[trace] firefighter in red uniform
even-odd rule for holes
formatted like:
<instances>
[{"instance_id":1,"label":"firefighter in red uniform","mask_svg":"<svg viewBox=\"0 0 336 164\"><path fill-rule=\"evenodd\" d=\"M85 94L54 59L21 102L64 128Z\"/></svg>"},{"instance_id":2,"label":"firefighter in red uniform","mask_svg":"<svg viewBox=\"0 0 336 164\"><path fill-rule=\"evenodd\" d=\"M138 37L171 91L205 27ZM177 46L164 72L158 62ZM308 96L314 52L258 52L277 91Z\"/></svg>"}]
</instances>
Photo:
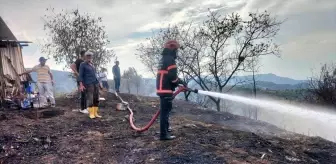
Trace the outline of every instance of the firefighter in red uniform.
<instances>
[{"instance_id":1,"label":"firefighter in red uniform","mask_svg":"<svg viewBox=\"0 0 336 164\"><path fill-rule=\"evenodd\" d=\"M169 115L172 108L172 100L173 100L172 96L175 89L179 84L184 84L181 79L178 78L177 73L176 59L177 55L177 51L180 46L176 41L172 40L165 43L163 52L162 53L162 57L160 61L156 80L157 91L157 95L160 96L160 140L171 140L175 138L175 136L171 136L168 132L169 126Z\"/></svg>"}]
</instances>

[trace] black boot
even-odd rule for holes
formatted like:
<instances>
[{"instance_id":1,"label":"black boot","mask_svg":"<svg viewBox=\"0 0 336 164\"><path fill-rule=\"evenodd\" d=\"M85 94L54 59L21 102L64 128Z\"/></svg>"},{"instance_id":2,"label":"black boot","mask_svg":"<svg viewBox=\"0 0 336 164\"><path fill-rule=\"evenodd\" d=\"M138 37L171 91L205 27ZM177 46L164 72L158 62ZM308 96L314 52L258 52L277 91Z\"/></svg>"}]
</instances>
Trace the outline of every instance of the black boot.
<instances>
[{"instance_id":1,"label":"black boot","mask_svg":"<svg viewBox=\"0 0 336 164\"><path fill-rule=\"evenodd\" d=\"M169 135L161 136L160 134L160 140L164 141L165 140L172 140L176 138L177 137Z\"/></svg>"},{"instance_id":2,"label":"black boot","mask_svg":"<svg viewBox=\"0 0 336 164\"><path fill-rule=\"evenodd\" d=\"M161 114L160 123L160 140L171 140L175 138L175 136L170 136L170 134L168 132L168 128L169 130L168 125L169 127L168 123L168 119L165 119L165 112L161 112L164 114Z\"/></svg>"},{"instance_id":3,"label":"black boot","mask_svg":"<svg viewBox=\"0 0 336 164\"><path fill-rule=\"evenodd\" d=\"M167 130L167 132L172 132L172 128L170 126ZM160 134L159 130L158 132L157 130L156 134Z\"/></svg>"}]
</instances>

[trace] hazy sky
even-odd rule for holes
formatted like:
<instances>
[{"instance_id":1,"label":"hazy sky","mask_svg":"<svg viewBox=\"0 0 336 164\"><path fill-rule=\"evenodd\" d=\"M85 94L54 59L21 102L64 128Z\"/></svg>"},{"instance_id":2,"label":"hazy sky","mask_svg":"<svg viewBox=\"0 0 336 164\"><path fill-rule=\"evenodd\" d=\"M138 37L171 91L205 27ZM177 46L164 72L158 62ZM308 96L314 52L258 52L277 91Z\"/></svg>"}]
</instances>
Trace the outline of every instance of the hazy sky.
<instances>
[{"instance_id":1,"label":"hazy sky","mask_svg":"<svg viewBox=\"0 0 336 164\"><path fill-rule=\"evenodd\" d=\"M26 40L35 42L28 47L25 47L23 52L24 62L26 67L31 67L37 63L39 57L45 55L40 53L38 45L45 36L43 28L43 23L41 18L45 13L46 7L52 7L59 11L62 9L71 9L78 8L82 11L91 13L97 16L102 17L111 41L110 47L116 51L122 71L126 68L131 66L136 68L139 72L145 75L152 75L147 73L145 68L135 57L135 53L136 45L144 40L144 38L151 35L151 31L160 28L165 23L173 23L186 20L196 19L207 14L207 8L217 9L224 14L232 12L238 12L244 16L251 11L260 11L267 10L274 14L278 15L280 19L288 19L281 27L281 31L275 41L281 44L282 56L281 58L271 56L263 58L260 73L272 73L297 79L305 79L312 74L312 72L320 67L322 63L336 61L336 0L205 0L96 0L29 0L14 0L10 1L6 0L0 0L0 15L10 28L16 37L20 40ZM62 70L64 65L60 64L57 65L52 59L48 63L52 69ZM109 67L109 74L111 75L112 63Z\"/></svg>"}]
</instances>

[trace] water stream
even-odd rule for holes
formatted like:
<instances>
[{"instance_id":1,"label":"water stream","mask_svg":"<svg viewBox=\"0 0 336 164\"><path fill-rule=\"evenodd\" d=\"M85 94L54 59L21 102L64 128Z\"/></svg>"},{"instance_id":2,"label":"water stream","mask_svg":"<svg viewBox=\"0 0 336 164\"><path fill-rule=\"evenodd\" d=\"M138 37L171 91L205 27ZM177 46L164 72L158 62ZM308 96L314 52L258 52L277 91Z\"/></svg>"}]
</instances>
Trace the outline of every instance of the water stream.
<instances>
[{"instance_id":1,"label":"water stream","mask_svg":"<svg viewBox=\"0 0 336 164\"><path fill-rule=\"evenodd\" d=\"M334 142L336 141L336 114L332 112L328 109L320 107L306 106L302 106L294 105L283 102L268 100L249 98L241 96L199 90L198 93L204 95L215 97L252 106L260 107L258 119L275 125L281 128L291 131L307 135L314 136L319 136ZM242 115L243 112L234 111L230 113ZM232 110L238 110L237 106Z\"/></svg>"}]
</instances>

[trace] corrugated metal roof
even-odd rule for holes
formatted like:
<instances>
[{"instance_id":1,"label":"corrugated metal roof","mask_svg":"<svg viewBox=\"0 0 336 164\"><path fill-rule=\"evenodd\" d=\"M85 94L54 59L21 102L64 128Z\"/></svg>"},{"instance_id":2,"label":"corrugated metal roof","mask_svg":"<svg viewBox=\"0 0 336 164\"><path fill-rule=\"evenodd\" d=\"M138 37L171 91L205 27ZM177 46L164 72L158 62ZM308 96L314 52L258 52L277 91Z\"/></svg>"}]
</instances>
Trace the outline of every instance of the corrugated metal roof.
<instances>
[{"instance_id":1,"label":"corrugated metal roof","mask_svg":"<svg viewBox=\"0 0 336 164\"><path fill-rule=\"evenodd\" d=\"M0 40L12 40L17 41L16 37L14 35L4 21L0 16Z\"/></svg>"}]
</instances>

